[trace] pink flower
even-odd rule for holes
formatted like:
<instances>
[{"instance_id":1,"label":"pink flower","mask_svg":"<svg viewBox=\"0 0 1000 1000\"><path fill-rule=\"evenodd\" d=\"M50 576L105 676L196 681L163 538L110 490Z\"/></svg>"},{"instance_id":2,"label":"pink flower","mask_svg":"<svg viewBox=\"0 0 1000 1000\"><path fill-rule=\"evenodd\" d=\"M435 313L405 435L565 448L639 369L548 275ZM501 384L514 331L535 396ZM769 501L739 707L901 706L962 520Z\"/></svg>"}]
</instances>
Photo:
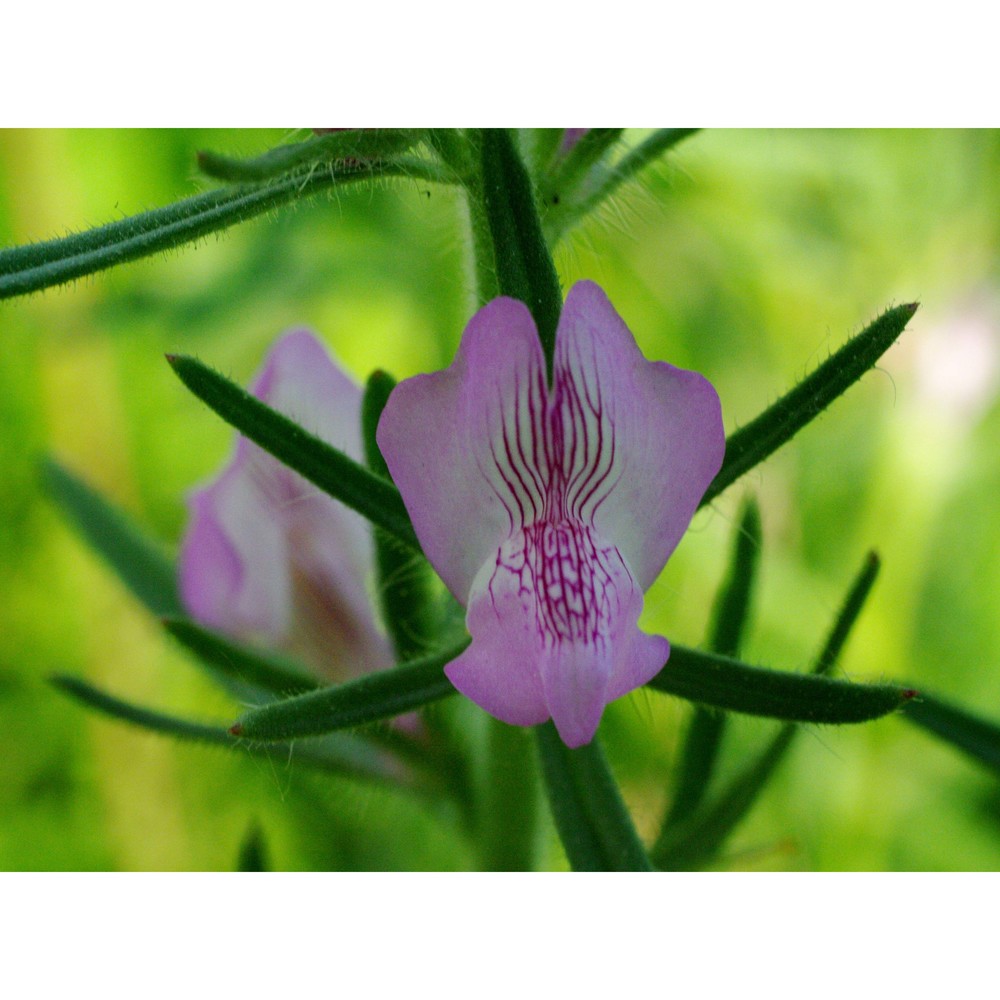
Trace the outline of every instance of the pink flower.
<instances>
[{"instance_id":1,"label":"pink flower","mask_svg":"<svg viewBox=\"0 0 1000 1000\"><path fill-rule=\"evenodd\" d=\"M208 484L189 497L190 521L181 547L179 571L181 596L193 619L241 640L260 642L298 655L321 675L335 681L389 666L394 662L388 641L378 627L366 587L374 572L372 538L365 519L318 490L247 439L240 436L229 464ZM284 335L272 348L250 391L258 398L357 460L362 461L360 418L362 391L332 361L323 347L309 331L301 330Z\"/></svg>"},{"instance_id":2,"label":"pink flower","mask_svg":"<svg viewBox=\"0 0 1000 1000\"><path fill-rule=\"evenodd\" d=\"M650 680L666 664L669 641L640 632L637 624L644 596L683 534L705 490L722 463L724 439L719 400L711 384L699 374L644 359L628 329L597 284L581 281L570 290L558 326L551 388L534 321L524 303L500 297L482 308L467 325L455 362L445 371L405 380L391 394L378 429L378 441L428 559L466 610L472 645L445 669L453 685L492 715L514 725L535 725L552 718L565 744L574 748L592 740L606 704Z\"/></svg>"}]
</instances>

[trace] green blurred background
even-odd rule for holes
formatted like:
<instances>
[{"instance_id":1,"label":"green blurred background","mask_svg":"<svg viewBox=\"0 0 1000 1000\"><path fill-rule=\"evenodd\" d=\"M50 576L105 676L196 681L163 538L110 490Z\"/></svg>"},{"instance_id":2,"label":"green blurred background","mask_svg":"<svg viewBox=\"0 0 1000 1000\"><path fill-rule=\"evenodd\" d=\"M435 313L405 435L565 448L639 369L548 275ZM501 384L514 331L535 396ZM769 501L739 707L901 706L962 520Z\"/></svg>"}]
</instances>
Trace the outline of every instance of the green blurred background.
<instances>
[{"instance_id":1,"label":"green blurred background","mask_svg":"<svg viewBox=\"0 0 1000 1000\"><path fill-rule=\"evenodd\" d=\"M401 181L326 196L170 253L0 307L0 869L224 869L233 867L245 830L258 822L279 868L464 868L475 858L450 816L408 795L261 763L239 752L182 745L87 713L45 684L50 671L75 673L124 697L209 721L231 721L239 707L207 681L67 525L39 486L39 458L52 453L173 547L183 529L185 492L219 466L232 446L229 430L183 388L162 358L166 351L192 352L245 384L277 334L300 324L315 328L359 381L377 366L401 377L448 364L470 311L462 208L452 191ZM728 431L746 422L890 303L923 303L900 343L826 415L700 514L647 600L645 624L689 645L702 643L742 495L753 490L762 506L764 537L759 588L744 658L781 669L806 670L865 552L879 550L883 574L841 663L850 678L904 678L1000 720L1000 521L993 514L1000 486L1000 408L996 404L1000 340L1000 138L993 132L708 132L696 135L567 239L556 255L564 287L585 276L602 283L647 355L703 371L720 392ZM729 844L725 866L770 869L995 869L1000 867L1000 784L993 775L896 717L861 727L804 728L789 760ZM290 131L0 131L0 245L46 239L167 203L200 189L194 154L200 147L249 156L290 137ZM663 696L640 691L609 708L602 733L639 828L650 836L669 797L669 775L689 707ZM738 719L730 729L722 768L732 774L772 731L764 720ZM565 864L550 830L549 864Z\"/></svg>"}]
</instances>

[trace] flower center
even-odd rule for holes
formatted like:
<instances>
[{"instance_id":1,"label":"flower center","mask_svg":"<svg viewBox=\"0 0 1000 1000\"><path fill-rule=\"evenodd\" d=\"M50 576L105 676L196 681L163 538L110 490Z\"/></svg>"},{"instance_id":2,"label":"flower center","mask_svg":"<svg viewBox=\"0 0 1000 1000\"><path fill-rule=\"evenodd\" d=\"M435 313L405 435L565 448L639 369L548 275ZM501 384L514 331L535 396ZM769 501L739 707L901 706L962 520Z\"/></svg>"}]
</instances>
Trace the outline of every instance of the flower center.
<instances>
[{"instance_id":1,"label":"flower center","mask_svg":"<svg viewBox=\"0 0 1000 1000\"><path fill-rule=\"evenodd\" d=\"M514 577L518 594L526 610L533 613L539 637L548 649L563 642L604 647L610 637L611 624L620 604L619 589L623 577L631 579L616 548L604 542L591 527L574 520L537 522L516 533L497 551L496 566L490 585L491 595L497 586L507 589ZM507 580L497 581L500 574L508 575Z\"/></svg>"}]
</instances>

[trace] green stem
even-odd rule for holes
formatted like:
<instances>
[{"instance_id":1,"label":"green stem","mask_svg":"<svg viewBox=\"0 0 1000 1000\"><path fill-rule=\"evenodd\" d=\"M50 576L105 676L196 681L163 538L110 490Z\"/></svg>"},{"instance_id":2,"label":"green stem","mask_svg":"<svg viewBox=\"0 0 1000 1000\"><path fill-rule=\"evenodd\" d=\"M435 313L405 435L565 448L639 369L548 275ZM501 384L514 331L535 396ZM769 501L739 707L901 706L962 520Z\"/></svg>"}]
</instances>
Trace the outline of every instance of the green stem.
<instances>
[{"instance_id":1,"label":"green stem","mask_svg":"<svg viewBox=\"0 0 1000 1000\"><path fill-rule=\"evenodd\" d=\"M490 871L530 871L535 869L539 803L539 788L533 738L529 728L511 726L490 717L488 724L488 735L486 771L480 807L479 849L482 869Z\"/></svg>"},{"instance_id":2,"label":"green stem","mask_svg":"<svg viewBox=\"0 0 1000 1000\"><path fill-rule=\"evenodd\" d=\"M548 797L559 834L573 869L589 871L651 871L652 866L631 820L597 737L589 745L574 749L565 747L552 722L535 728Z\"/></svg>"},{"instance_id":3,"label":"green stem","mask_svg":"<svg viewBox=\"0 0 1000 1000\"><path fill-rule=\"evenodd\" d=\"M481 158L482 198L491 239L500 293L523 301L528 306L535 321L545 357L548 376L551 380L556 331L562 306L562 297L558 277L544 237L531 180L509 133L503 129L487 129L482 132Z\"/></svg>"},{"instance_id":4,"label":"green stem","mask_svg":"<svg viewBox=\"0 0 1000 1000\"><path fill-rule=\"evenodd\" d=\"M477 305L481 307L501 294L494 250L482 187L481 173L467 184L467 201L472 239L473 267L476 291Z\"/></svg>"}]
</instances>

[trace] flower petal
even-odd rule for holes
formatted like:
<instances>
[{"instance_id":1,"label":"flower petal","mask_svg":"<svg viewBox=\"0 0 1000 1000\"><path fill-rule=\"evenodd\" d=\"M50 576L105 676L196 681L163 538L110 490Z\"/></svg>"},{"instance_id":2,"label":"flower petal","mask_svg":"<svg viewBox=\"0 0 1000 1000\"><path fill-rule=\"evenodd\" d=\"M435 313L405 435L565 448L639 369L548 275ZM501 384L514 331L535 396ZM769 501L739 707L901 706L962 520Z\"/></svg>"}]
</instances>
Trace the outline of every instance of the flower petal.
<instances>
[{"instance_id":1,"label":"flower petal","mask_svg":"<svg viewBox=\"0 0 1000 1000\"><path fill-rule=\"evenodd\" d=\"M277 519L259 516L261 509L267 505L267 496L259 490L258 479L250 468L255 456L241 441L232 462L212 484L192 494L189 499L190 521L180 550L179 579L182 600L195 620L230 634L249 637L256 635L283 636L288 630L291 616L290 581L285 568L287 560L284 534Z\"/></svg>"},{"instance_id":2,"label":"flower petal","mask_svg":"<svg viewBox=\"0 0 1000 1000\"><path fill-rule=\"evenodd\" d=\"M663 667L670 650L664 638L643 634L636 625L644 600L619 552L583 526L567 524L534 526L513 536L482 566L471 591L467 623L473 641L467 650L444 670L456 688L495 717L515 725L537 725L551 716L564 742L573 748L591 741L606 704L647 681Z\"/></svg>"},{"instance_id":3,"label":"flower petal","mask_svg":"<svg viewBox=\"0 0 1000 1000\"><path fill-rule=\"evenodd\" d=\"M360 516L328 497L245 438L239 438L231 464L217 478L190 497L191 522L180 551L180 588L185 604L196 619L242 639L262 639L302 655L318 669L332 677L357 674L391 664L389 644L376 625L365 584L374 570L369 526ZM304 330L287 334L272 349L250 392L331 444L360 461L360 389L337 368L315 336Z\"/></svg>"},{"instance_id":4,"label":"flower petal","mask_svg":"<svg viewBox=\"0 0 1000 1000\"><path fill-rule=\"evenodd\" d=\"M550 715L545 701L538 669L540 646L531 606L524 601L514 578L505 573L493 580L497 565L491 560L483 565L468 596L467 627L473 640L463 654L444 668L445 674L458 690L496 718L513 725L535 725L546 721Z\"/></svg>"},{"instance_id":5,"label":"flower petal","mask_svg":"<svg viewBox=\"0 0 1000 1000\"><path fill-rule=\"evenodd\" d=\"M465 605L478 570L507 536L520 527L540 502L539 486L526 467L532 464L531 450L540 447L541 436L532 432L533 423L543 419L545 379L543 358L534 322L525 304L509 298L497 298L476 313L467 326L454 362L445 370L408 379L395 387L383 412L377 432L378 444L406 505L425 554L456 598Z\"/></svg>"},{"instance_id":6,"label":"flower petal","mask_svg":"<svg viewBox=\"0 0 1000 1000\"><path fill-rule=\"evenodd\" d=\"M712 385L700 374L644 359L627 327L599 286L586 280L575 284L568 294L558 327L555 360L557 389L560 371L568 388L564 395L575 407L574 415L563 422L575 424L583 451L570 478L569 499L580 514L618 547L642 591L654 581L689 524L701 497L723 462L725 442L719 399Z\"/></svg>"}]
</instances>

